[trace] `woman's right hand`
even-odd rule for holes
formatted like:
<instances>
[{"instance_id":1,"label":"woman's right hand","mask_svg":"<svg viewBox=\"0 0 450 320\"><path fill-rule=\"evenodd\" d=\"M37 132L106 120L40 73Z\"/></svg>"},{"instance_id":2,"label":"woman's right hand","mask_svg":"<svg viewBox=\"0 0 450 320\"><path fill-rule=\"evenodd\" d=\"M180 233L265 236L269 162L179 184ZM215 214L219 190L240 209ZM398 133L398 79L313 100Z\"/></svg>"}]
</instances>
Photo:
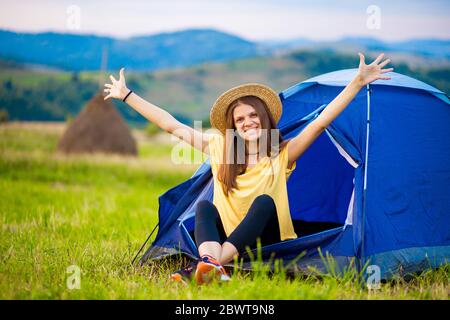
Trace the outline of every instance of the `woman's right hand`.
<instances>
[{"instance_id":1,"label":"woman's right hand","mask_svg":"<svg viewBox=\"0 0 450 320\"><path fill-rule=\"evenodd\" d=\"M121 68L119 74L120 72L120 75L119 80L116 80L111 74L110 77L112 84L107 83L103 86L107 87L103 91L108 94L104 98L105 101L109 98L114 98L123 100L124 97L128 94L129 90L126 86L126 84L124 74L124 68Z\"/></svg>"}]
</instances>

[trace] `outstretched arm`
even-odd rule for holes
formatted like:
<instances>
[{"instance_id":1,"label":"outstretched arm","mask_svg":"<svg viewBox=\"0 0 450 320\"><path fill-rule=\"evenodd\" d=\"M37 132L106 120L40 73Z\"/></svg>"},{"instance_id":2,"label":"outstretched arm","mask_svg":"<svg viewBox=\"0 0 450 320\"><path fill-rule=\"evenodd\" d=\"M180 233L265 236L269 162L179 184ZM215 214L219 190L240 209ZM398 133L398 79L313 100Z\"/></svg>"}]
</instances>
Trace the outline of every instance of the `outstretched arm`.
<instances>
[{"instance_id":1,"label":"outstretched arm","mask_svg":"<svg viewBox=\"0 0 450 320\"><path fill-rule=\"evenodd\" d=\"M288 156L289 160L288 167L291 167L294 162L299 158L312 143L349 104L360 90L364 86L378 79L389 80L390 77L382 75L387 72L393 71L393 68L383 69L391 60L387 59L381 62L385 54L381 54L370 64L366 66L364 56L359 52L360 60L358 73L355 77L343 90L321 113L318 117L314 120L302 131L288 142Z\"/></svg>"},{"instance_id":2,"label":"outstretched arm","mask_svg":"<svg viewBox=\"0 0 450 320\"><path fill-rule=\"evenodd\" d=\"M181 123L173 117L170 113L155 105L145 100L135 93L133 92L127 97L126 102L128 104L147 119L155 124L163 130L174 135L188 143L194 147L204 152L208 152L208 136L200 131ZM121 68L119 80L116 80L111 74L110 77L112 84L105 84L105 88L104 90L108 95L104 97L104 100L111 98L123 99L130 91L126 86L124 74L124 68Z\"/></svg>"}]
</instances>

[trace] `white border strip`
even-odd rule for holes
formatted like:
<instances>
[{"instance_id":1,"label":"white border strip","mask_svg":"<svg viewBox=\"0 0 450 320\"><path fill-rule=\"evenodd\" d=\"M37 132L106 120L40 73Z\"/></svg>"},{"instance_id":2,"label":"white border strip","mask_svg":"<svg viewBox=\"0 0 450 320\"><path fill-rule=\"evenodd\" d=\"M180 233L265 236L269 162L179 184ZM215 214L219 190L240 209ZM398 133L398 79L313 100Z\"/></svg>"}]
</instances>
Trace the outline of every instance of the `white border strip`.
<instances>
[{"instance_id":1,"label":"white border strip","mask_svg":"<svg viewBox=\"0 0 450 320\"><path fill-rule=\"evenodd\" d=\"M327 129L325 131L332 142L339 152L347 161L353 168L357 168L359 166L358 165L355 161L340 145L332 136ZM353 177L353 188L351 197L347 211L347 214L344 226L344 229L346 225L352 225L353 219L354 196L355 192L355 188L354 186L355 180Z\"/></svg>"},{"instance_id":2,"label":"white border strip","mask_svg":"<svg viewBox=\"0 0 450 320\"><path fill-rule=\"evenodd\" d=\"M354 201L355 189L353 185L353 187L352 193L351 197L350 202L348 207L346 220L344 225L344 229L346 225L352 225L353 221L353 213ZM354 184L354 178L353 180L353 184Z\"/></svg>"},{"instance_id":3,"label":"white border strip","mask_svg":"<svg viewBox=\"0 0 450 320\"><path fill-rule=\"evenodd\" d=\"M358 166L358 165L355 161L337 142L332 136L327 129L325 131L332 142L335 145L339 152L347 161L352 167L357 168Z\"/></svg>"},{"instance_id":4,"label":"white border strip","mask_svg":"<svg viewBox=\"0 0 450 320\"><path fill-rule=\"evenodd\" d=\"M369 141L370 121L370 87L368 83L367 86L367 113L366 132L366 145L365 156L364 175L364 190L368 189L367 188L367 180L368 160Z\"/></svg>"}]
</instances>

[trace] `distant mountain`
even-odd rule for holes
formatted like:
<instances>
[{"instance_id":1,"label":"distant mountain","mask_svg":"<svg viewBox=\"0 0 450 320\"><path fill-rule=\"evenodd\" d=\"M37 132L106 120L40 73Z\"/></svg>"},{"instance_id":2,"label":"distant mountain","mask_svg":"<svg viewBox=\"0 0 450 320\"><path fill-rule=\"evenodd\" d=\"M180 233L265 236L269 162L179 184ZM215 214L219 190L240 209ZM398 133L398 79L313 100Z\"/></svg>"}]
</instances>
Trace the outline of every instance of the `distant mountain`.
<instances>
[{"instance_id":1,"label":"distant mountain","mask_svg":"<svg viewBox=\"0 0 450 320\"><path fill-rule=\"evenodd\" d=\"M107 51L107 66L109 70L116 70L123 66L130 70L153 70L178 67L185 67L205 62L221 62L266 54L270 52L265 47L230 34L210 29L193 29L177 32L120 39L91 35L78 35L47 32L48 33L19 33L0 30L0 57L13 61L43 65L60 69L77 71L84 70L100 70L102 54L104 47Z\"/></svg>"},{"instance_id":2,"label":"distant mountain","mask_svg":"<svg viewBox=\"0 0 450 320\"><path fill-rule=\"evenodd\" d=\"M404 52L411 52L417 54L424 55L432 57L441 57L450 58L450 40L423 39L415 39L417 40L412 40L394 43L389 43L388 48L393 51Z\"/></svg>"},{"instance_id":3,"label":"distant mountain","mask_svg":"<svg viewBox=\"0 0 450 320\"><path fill-rule=\"evenodd\" d=\"M363 50L367 52L372 51L379 51L400 53L404 53L419 56L441 59L450 59L450 40L428 39L417 39L395 42L386 42L375 38L367 37L345 37L335 41L315 41L304 39L298 39L282 41L263 42L263 44L277 50L283 50L314 49L312 50L322 49L328 49L334 51L346 51Z\"/></svg>"},{"instance_id":4,"label":"distant mountain","mask_svg":"<svg viewBox=\"0 0 450 320\"><path fill-rule=\"evenodd\" d=\"M298 48L303 46L312 44L317 42L306 38L294 38L296 39L279 40L275 39L260 41L259 43L264 46L274 49L289 49Z\"/></svg>"},{"instance_id":5,"label":"distant mountain","mask_svg":"<svg viewBox=\"0 0 450 320\"><path fill-rule=\"evenodd\" d=\"M437 58L450 58L450 40L426 39L418 39L396 42L386 42L373 38L343 38L338 43L342 45L351 44L360 45L365 47L370 51L381 51L403 53L407 53Z\"/></svg>"},{"instance_id":6,"label":"distant mountain","mask_svg":"<svg viewBox=\"0 0 450 320\"><path fill-rule=\"evenodd\" d=\"M91 35L83 35L56 33L22 33L0 30L0 58L11 63L20 63L30 67L49 70L58 69L69 71L100 70L103 51L107 52L107 70L117 70L123 66L128 70L153 71L162 69L183 68L209 62L221 62L254 57L283 55L300 49L304 50L340 52L356 54L357 50L367 53L384 51L397 60L404 60L415 66L426 66L430 63L435 67L441 64L448 65L450 60L450 40L426 39L419 39L397 42L386 42L372 37L347 37L334 41L314 41L303 37L289 40L279 40L275 39L258 42L249 41L234 35L211 29L190 29L182 31L121 39Z\"/></svg>"}]
</instances>

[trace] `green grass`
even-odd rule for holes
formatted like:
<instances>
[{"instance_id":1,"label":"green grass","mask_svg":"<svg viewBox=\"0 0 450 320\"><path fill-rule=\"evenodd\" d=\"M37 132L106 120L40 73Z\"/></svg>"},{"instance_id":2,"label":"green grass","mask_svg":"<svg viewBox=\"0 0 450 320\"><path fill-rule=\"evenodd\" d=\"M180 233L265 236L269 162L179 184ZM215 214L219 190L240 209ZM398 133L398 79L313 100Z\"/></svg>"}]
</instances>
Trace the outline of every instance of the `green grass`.
<instances>
[{"instance_id":1,"label":"green grass","mask_svg":"<svg viewBox=\"0 0 450 320\"><path fill-rule=\"evenodd\" d=\"M179 267L180 262L174 261L155 262L141 268L131 267L130 262L150 231L157 222L158 197L168 189L187 179L195 171L195 166L184 165L176 166L170 163L171 145L159 140L139 140L139 158L102 156L63 156L55 154L56 144L61 131L22 127L0 127L0 223L0 299L448 299L450 269L448 265L433 271L427 271L408 282L401 279L383 284L381 289L369 291L357 283L349 270L344 277L329 275L288 278L282 271L272 275L262 272L252 274L240 272L234 274L230 283L220 285L216 283L206 286L191 284L186 287L171 283L168 279L170 272ZM66 271L70 265L79 265L81 272L81 289L69 290L66 284L69 275Z\"/></svg>"}]
</instances>

